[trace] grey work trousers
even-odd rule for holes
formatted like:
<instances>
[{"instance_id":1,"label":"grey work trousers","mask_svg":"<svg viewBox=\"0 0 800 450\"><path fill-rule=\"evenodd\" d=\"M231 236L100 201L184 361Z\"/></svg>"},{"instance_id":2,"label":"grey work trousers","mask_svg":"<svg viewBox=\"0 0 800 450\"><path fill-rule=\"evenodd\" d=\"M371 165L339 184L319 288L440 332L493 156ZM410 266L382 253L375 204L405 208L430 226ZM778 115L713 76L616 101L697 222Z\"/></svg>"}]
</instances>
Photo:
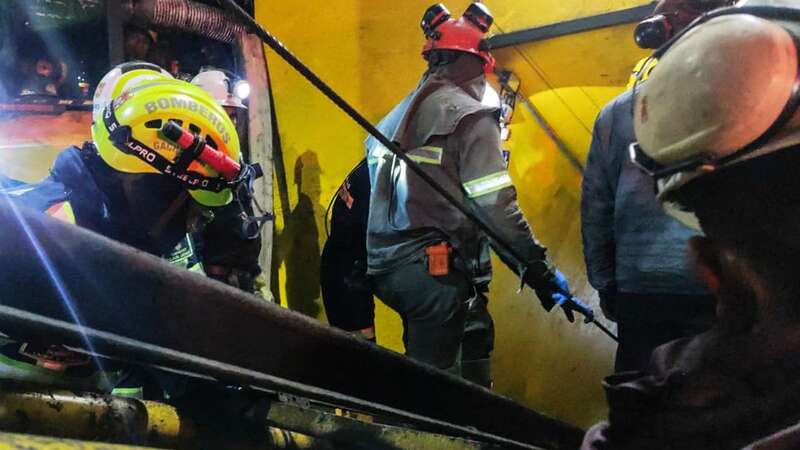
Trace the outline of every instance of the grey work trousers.
<instances>
[{"instance_id":1,"label":"grey work trousers","mask_svg":"<svg viewBox=\"0 0 800 450\"><path fill-rule=\"evenodd\" d=\"M489 356L493 347L494 333L493 324L487 309L485 295L476 293L468 276L456 270L445 276L433 276L429 274L425 262L421 260L401 267L389 273L375 276L376 295L388 306L397 312L402 318L404 327L403 338L407 356L458 375L462 376L462 350L472 366L477 359L486 368L477 371L478 375L471 376L475 370L469 370L470 374L464 373L472 381L485 386L490 385Z\"/></svg>"}]
</instances>

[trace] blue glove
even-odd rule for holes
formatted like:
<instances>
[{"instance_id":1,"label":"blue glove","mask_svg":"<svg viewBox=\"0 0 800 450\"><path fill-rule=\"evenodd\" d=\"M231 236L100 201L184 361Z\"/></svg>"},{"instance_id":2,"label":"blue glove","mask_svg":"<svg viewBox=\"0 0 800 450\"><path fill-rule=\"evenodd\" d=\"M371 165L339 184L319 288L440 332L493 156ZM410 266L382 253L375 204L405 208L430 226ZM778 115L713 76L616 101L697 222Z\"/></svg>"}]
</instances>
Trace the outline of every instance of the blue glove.
<instances>
[{"instance_id":1,"label":"blue glove","mask_svg":"<svg viewBox=\"0 0 800 450\"><path fill-rule=\"evenodd\" d=\"M560 306L569 322L574 322L574 315L573 311L577 311L585 316L587 323L594 320L594 314L590 307L589 307L571 295L567 279L560 270L555 270L553 274L552 278L543 283L539 283L535 288L536 293L545 309L549 311L556 306Z\"/></svg>"},{"instance_id":2,"label":"blue glove","mask_svg":"<svg viewBox=\"0 0 800 450\"><path fill-rule=\"evenodd\" d=\"M590 323L594 321L594 312L589 306L578 299L578 298L571 296L567 298L560 294L555 294L561 296L564 300L556 300L556 304L562 307L566 317L570 322L574 322L574 316L573 311L577 311L584 316L584 323Z\"/></svg>"},{"instance_id":3,"label":"blue glove","mask_svg":"<svg viewBox=\"0 0 800 450\"><path fill-rule=\"evenodd\" d=\"M551 292L551 297L556 306L561 306L567 319L572 323L574 320L574 315L571 308L568 308L569 302L568 302L571 297L568 282L563 273L556 269L554 275L553 280L558 289Z\"/></svg>"}]
</instances>

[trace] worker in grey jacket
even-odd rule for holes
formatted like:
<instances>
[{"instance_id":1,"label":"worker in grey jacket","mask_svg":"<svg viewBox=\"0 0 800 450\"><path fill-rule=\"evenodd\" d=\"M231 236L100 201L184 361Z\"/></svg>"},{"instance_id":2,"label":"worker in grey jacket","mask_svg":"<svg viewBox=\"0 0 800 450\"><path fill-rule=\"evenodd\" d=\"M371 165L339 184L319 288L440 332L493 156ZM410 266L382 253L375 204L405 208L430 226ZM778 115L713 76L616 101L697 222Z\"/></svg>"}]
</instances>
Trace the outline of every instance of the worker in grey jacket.
<instances>
[{"instance_id":1,"label":"worker in grey jacket","mask_svg":"<svg viewBox=\"0 0 800 450\"><path fill-rule=\"evenodd\" d=\"M653 348L675 339L700 332L711 326L714 312L713 300L699 281L686 254L687 241L698 233L665 214L656 197L652 180L631 164L627 156L629 146L634 140L631 91L627 91L604 107L595 123L593 137L583 178L581 212L582 231L585 261L590 284L599 292L602 308L607 318L617 321L620 339L615 366L616 371L637 370L646 367ZM672 33L678 32L704 11L731 3L727 0L662 0L657 6L654 16L644 21L637 27L636 40L641 46L658 47L664 41L652 41L652 36L670 38L666 32L654 32L652 28L661 25Z\"/></svg>"},{"instance_id":2,"label":"worker in grey jacket","mask_svg":"<svg viewBox=\"0 0 800 450\"><path fill-rule=\"evenodd\" d=\"M525 258L520 262L501 248L493 246L503 261L522 277L535 291L547 310L559 303L571 318L573 303L565 301L570 294L566 279L547 262L545 248L536 242L516 200L516 193L506 169L500 146L500 133L494 107L483 105L481 101L486 85L485 72L494 63L491 54L480 49L480 42L491 24L491 18L484 4L473 3L461 19L452 19L441 4L429 9L422 24L428 38L424 53L429 63L429 70L412 97L409 107L393 137L406 154L456 198L466 204ZM468 300L474 292L473 280L479 278L486 260L481 255L483 233L459 211L437 193L380 144L371 150L368 159L373 176L367 241L369 274L374 276L377 296L401 315L404 323L404 340L408 356L458 374L462 372L458 364ZM464 36L473 36L475 45L464 45Z\"/></svg>"}]
</instances>

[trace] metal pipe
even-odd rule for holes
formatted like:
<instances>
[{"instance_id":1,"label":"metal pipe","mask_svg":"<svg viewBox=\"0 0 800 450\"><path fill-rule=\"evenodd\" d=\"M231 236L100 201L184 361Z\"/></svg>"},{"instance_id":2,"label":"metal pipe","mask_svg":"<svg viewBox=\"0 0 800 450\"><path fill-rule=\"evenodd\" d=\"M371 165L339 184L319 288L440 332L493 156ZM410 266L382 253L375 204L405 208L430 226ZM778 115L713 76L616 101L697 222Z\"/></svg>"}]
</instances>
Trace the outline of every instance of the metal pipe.
<instances>
[{"instance_id":1,"label":"metal pipe","mask_svg":"<svg viewBox=\"0 0 800 450\"><path fill-rule=\"evenodd\" d=\"M652 14L656 2L630 8L592 16L584 17L542 26L491 36L488 40L490 48L494 50L522 44L526 44L539 41L590 31L602 28L637 22Z\"/></svg>"},{"instance_id":2,"label":"metal pipe","mask_svg":"<svg viewBox=\"0 0 800 450\"><path fill-rule=\"evenodd\" d=\"M103 396L91 393L75 394L70 392L45 389L20 391L10 390L4 385L0 393L0 429L7 432L26 433L63 438L141 445L146 444L148 433L148 411L141 402L124 398Z\"/></svg>"},{"instance_id":3,"label":"metal pipe","mask_svg":"<svg viewBox=\"0 0 800 450\"><path fill-rule=\"evenodd\" d=\"M403 450L428 449L447 450L500 450L501 446L477 441L382 424L367 422L310 408L284 403L274 403L270 405L267 417L267 423L272 423L284 428L300 431L305 434L322 438L341 445L356 441L364 448Z\"/></svg>"},{"instance_id":4,"label":"metal pipe","mask_svg":"<svg viewBox=\"0 0 800 450\"><path fill-rule=\"evenodd\" d=\"M0 433L0 448L11 450L30 450L34 449L63 450L153 450L149 447L145 447L92 442L81 441L49 437L10 433Z\"/></svg>"},{"instance_id":5,"label":"metal pipe","mask_svg":"<svg viewBox=\"0 0 800 450\"><path fill-rule=\"evenodd\" d=\"M329 443L303 434L276 427L265 427L264 433L257 436L238 430L225 429L222 419L209 426L201 426L174 407L163 403L85 392L58 391L42 387L18 387L3 383L0 390L0 429L4 432L35 434L54 438L134 445L146 445L159 448L172 448L189 449L201 447L209 448L211 441L225 448L248 449L268 448L296 450L309 449L328 450L332 448ZM195 405L203 414L223 414L213 400L204 403L201 398ZM244 422L248 419L241 417L232 420Z\"/></svg>"},{"instance_id":6,"label":"metal pipe","mask_svg":"<svg viewBox=\"0 0 800 450\"><path fill-rule=\"evenodd\" d=\"M220 9L209 6L189 0L127 0L123 8L134 20L147 23L155 26L180 30L202 35L226 43L234 43L237 38L245 29L242 25L234 21Z\"/></svg>"}]
</instances>

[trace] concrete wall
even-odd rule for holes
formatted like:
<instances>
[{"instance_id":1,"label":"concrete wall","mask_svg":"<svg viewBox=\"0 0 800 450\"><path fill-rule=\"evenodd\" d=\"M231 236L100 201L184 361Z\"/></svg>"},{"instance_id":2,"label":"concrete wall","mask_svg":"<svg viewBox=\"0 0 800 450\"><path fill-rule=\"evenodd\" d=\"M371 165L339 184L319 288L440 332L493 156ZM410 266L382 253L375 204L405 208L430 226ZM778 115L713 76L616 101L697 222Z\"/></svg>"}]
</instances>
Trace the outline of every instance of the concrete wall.
<instances>
[{"instance_id":1,"label":"concrete wall","mask_svg":"<svg viewBox=\"0 0 800 450\"><path fill-rule=\"evenodd\" d=\"M267 53L288 185L288 202L276 200L276 274L273 289L284 305L325 321L318 284L320 250L325 240L323 216L328 202L349 170L363 157L364 132L273 53ZM327 82L374 123L413 88L425 67L419 53L422 43L419 20L431 0L351 0L296 2L266 0L257 2L257 18ZM605 416L605 401L599 381L611 371L614 347L604 335L581 323L569 324L560 313L546 314L531 291L516 294L520 282L495 259L496 275L490 291L491 309L497 325L497 349L494 356L496 389L538 410L580 426L587 426ZM640 55L631 42L631 27L617 27L496 52L501 65L512 69L521 77L523 91L543 113L574 152L585 158L594 117L605 102L621 91L631 68ZM528 112L518 105L508 149L512 152L510 170L520 194L520 202L539 239L549 247L552 258L568 276L576 293L596 304L595 294L587 285L580 244L579 215L580 173L566 161ZM486 2L495 13L498 30L508 31L635 6L644 2L629 0L538 0L532 3L515 0L490 0ZM378 339L381 344L401 352L401 325L397 316L379 303L377 314ZM459 0L446 3L454 13L462 11L469 1Z\"/></svg>"}]
</instances>

